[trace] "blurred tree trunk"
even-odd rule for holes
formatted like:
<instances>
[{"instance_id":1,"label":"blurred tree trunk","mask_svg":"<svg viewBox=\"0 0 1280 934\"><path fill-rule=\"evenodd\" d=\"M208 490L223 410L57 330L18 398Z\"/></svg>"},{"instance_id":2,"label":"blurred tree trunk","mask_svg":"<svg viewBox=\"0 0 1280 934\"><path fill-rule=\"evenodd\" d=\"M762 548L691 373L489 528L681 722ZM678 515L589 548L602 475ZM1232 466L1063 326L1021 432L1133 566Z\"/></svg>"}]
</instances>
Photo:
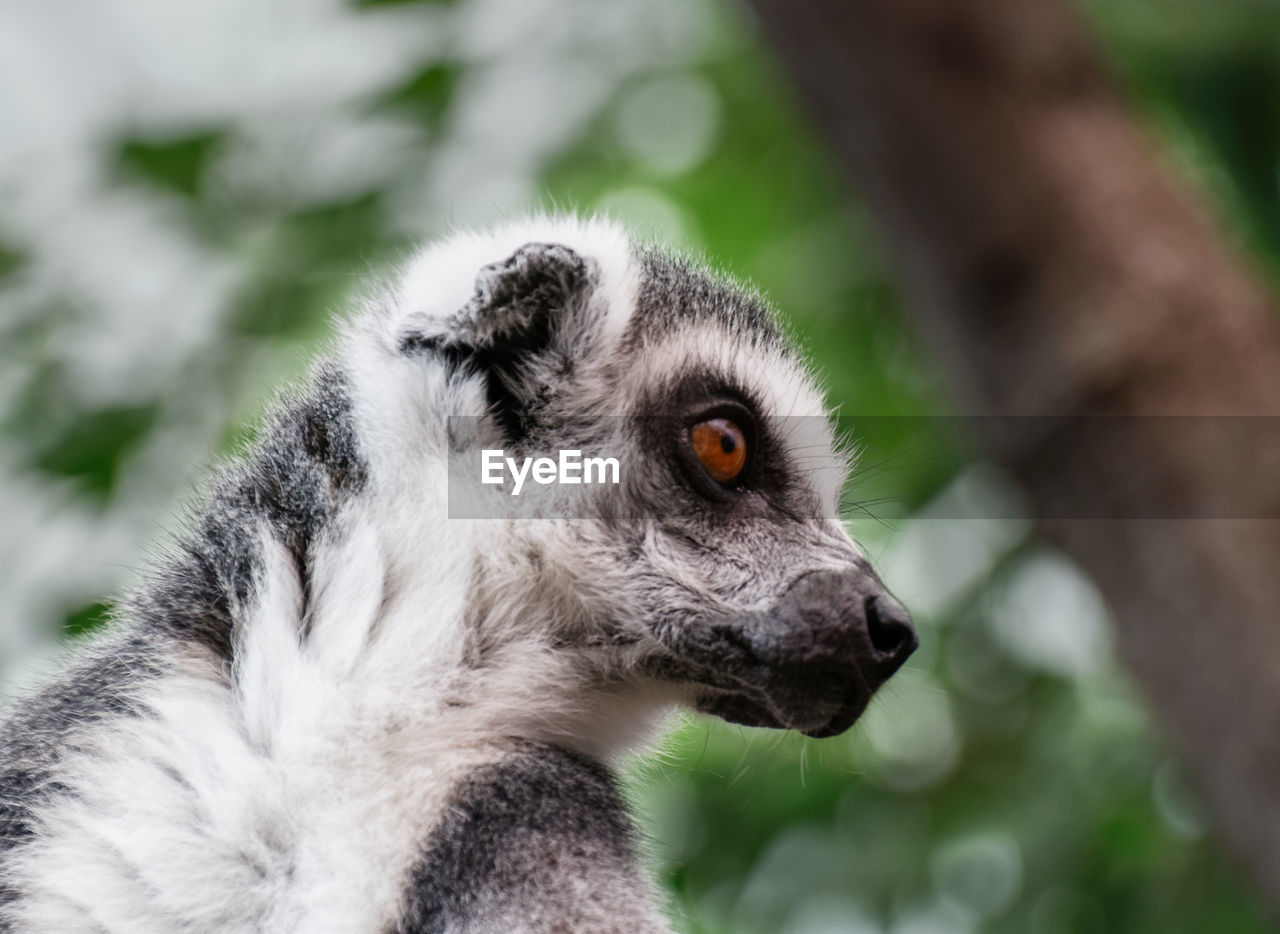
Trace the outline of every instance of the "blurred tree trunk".
<instances>
[{"instance_id":1,"label":"blurred tree trunk","mask_svg":"<svg viewBox=\"0 0 1280 934\"><path fill-rule=\"evenodd\" d=\"M1280 908L1280 521L1269 519L1146 520L1179 502L1189 515L1211 515L1225 489L1264 516L1280 516L1280 454L1272 432L1238 433L1234 451L1185 431L1186 419L1138 418L1125 423L1136 455L1116 460L1113 434L1072 433L1073 418L1085 415L1275 415L1280 409L1280 329L1268 298L1244 273L1202 211L1180 190L1122 106L1076 21L1061 0L752 0L764 28L834 151L877 217L906 290L910 314L972 413L1067 416L1019 423L997 420L983 442L1026 486L1049 537L1091 572L1117 613L1121 651L1177 745L1215 817L1221 836ZM1100 520L1060 519L1086 501Z\"/></svg>"}]
</instances>

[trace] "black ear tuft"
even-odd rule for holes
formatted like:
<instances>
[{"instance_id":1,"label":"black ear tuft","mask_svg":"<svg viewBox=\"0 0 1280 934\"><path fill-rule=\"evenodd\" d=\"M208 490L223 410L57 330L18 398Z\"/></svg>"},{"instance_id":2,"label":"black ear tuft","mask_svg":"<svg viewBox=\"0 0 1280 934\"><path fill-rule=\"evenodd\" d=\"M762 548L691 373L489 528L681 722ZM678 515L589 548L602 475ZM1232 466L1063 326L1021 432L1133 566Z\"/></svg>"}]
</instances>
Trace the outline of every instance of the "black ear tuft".
<instances>
[{"instance_id":1,"label":"black ear tuft","mask_svg":"<svg viewBox=\"0 0 1280 934\"><path fill-rule=\"evenodd\" d=\"M478 358L481 363L492 355L506 359L518 354L537 353L549 345L553 322L586 291L590 278L588 264L579 254L560 244L528 243L505 260L485 266L478 272L474 296L458 313L430 329L417 327L401 336L400 349L405 353L438 351L456 359Z\"/></svg>"},{"instance_id":2,"label":"black ear tuft","mask_svg":"<svg viewBox=\"0 0 1280 934\"><path fill-rule=\"evenodd\" d=\"M518 344L533 341L530 350L542 349L547 342L551 317L572 303L588 284L587 264L576 252L557 244L531 243L520 248L507 260L484 267L477 277L476 292L464 314L471 314L473 342L481 346L499 341Z\"/></svg>"},{"instance_id":3,"label":"black ear tuft","mask_svg":"<svg viewBox=\"0 0 1280 934\"><path fill-rule=\"evenodd\" d=\"M484 374L489 405L509 439L525 435L530 410L538 391L537 361L546 359L558 324L563 324L590 290L593 266L580 255L562 244L528 243L505 260L482 267L477 276L474 295L462 309L444 321L417 322L400 337L399 349L406 354L431 353L441 357L454 372Z\"/></svg>"}]
</instances>

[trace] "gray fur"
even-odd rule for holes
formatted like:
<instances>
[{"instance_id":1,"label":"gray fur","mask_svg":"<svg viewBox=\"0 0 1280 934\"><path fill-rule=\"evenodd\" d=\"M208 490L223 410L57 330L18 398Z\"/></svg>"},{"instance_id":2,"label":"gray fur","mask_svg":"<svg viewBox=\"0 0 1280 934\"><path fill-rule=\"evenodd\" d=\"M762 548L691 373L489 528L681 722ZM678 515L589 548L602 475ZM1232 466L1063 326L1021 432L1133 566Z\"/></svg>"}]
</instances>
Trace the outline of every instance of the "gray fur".
<instances>
[{"instance_id":1,"label":"gray fur","mask_svg":"<svg viewBox=\"0 0 1280 934\"><path fill-rule=\"evenodd\" d=\"M176 638L196 642L210 649L228 664L234 660L234 606L250 602L258 561L255 527L264 522L287 548L306 587L309 579L308 551L337 507L360 490L365 470L351 418L343 373L331 365L318 369L308 393L284 403L270 420L249 461L219 478L191 533L177 544L176 556L161 568L133 602L132 614L158 629L171 631Z\"/></svg>"},{"instance_id":2,"label":"gray fur","mask_svg":"<svg viewBox=\"0 0 1280 934\"><path fill-rule=\"evenodd\" d=\"M739 340L770 345L789 353L795 352L785 339L777 318L761 296L684 258L651 248L640 251L639 258L643 271L643 278L626 344L629 349L679 332L693 322L706 321L716 323Z\"/></svg>"},{"instance_id":3,"label":"gray fur","mask_svg":"<svg viewBox=\"0 0 1280 934\"><path fill-rule=\"evenodd\" d=\"M75 731L102 719L132 715L138 682L156 677L162 673L161 655L153 641L141 633L124 631L102 646L61 677L58 683L28 701L8 718L0 735L0 841L0 855L38 833L37 812L67 790L55 778L54 769ZM20 894L0 882L0 905L11 901Z\"/></svg>"},{"instance_id":4,"label":"gray fur","mask_svg":"<svg viewBox=\"0 0 1280 934\"><path fill-rule=\"evenodd\" d=\"M600 764L549 745L517 751L504 760L476 771L455 792L445 817L431 834L423 854L411 872L405 911L392 934L476 934L487 931L531 929L597 932L601 934L643 934L651 930L646 894L632 883L637 853L629 817L611 774ZM577 881L594 879L596 897L585 901L576 889Z\"/></svg>"}]
</instances>

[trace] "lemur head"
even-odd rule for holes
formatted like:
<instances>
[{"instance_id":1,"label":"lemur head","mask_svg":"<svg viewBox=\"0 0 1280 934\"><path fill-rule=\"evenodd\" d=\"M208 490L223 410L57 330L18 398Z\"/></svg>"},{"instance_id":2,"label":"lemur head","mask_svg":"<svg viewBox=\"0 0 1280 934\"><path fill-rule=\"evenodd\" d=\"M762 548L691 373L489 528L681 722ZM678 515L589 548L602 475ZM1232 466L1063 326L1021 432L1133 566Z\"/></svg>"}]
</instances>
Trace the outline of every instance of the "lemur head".
<instances>
[{"instance_id":1,"label":"lemur head","mask_svg":"<svg viewBox=\"0 0 1280 934\"><path fill-rule=\"evenodd\" d=\"M845 731L917 645L908 615L884 587L837 517L847 465L804 359L759 296L689 262L636 246L614 225L542 218L480 235L449 239L417 257L396 289L379 301L351 335L358 359L352 370L354 406L373 484L402 530L422 529L425 550L442 547L468 566L465 625L472 654L517 633L575 658L594 678L669 687L672 696L735 723L796 729L814 737ZM471 503L489 504L497 517L514 500L510 486L480 486L481 451L496 449L517 462L570 449L617 459L620 482L574 486L570 500L542 490L541 518L448 518L448 496L461 495L457 463L472 465ZM412 555L398 573L415 574Z\"/></svg>"}]
</instances>

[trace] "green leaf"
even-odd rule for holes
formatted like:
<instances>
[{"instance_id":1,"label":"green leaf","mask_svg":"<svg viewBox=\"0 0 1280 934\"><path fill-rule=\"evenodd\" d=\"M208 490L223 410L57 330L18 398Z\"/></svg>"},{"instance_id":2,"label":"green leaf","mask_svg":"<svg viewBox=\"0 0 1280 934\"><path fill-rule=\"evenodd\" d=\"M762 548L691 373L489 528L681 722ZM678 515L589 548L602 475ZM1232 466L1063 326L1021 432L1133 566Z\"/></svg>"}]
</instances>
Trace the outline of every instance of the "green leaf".
<instances>
[{"instance_id":1,"label":"green leaf","mask_svg":"<svg viewBox=\"0 0 1280 934\"><path fill-rule=\"evenodd\" d=\"M132 139L121 143L116 160L117 168L123 175L136 177L156 186L173 190L188 196L194 196L199 192L206 169L223 143L223 134L219 132L206 132L176 138L157 140Z\"/></svg>"},{"instance_id":2,"label":"green leaf","mask_svg":"<svg viewBox=\"0 0 1280 934\"><path fill-rule=\"evenodd\" d=\"M114 406L76 414L56 432L52 440L46 443L35 455L34 466L43 471L78 480L86 492L100 498L105 498L113 488L118 470L124 457L138 445L154 426L158 412L158 405L153 403L135 406Z\"/></svg>"}]
</instances>

